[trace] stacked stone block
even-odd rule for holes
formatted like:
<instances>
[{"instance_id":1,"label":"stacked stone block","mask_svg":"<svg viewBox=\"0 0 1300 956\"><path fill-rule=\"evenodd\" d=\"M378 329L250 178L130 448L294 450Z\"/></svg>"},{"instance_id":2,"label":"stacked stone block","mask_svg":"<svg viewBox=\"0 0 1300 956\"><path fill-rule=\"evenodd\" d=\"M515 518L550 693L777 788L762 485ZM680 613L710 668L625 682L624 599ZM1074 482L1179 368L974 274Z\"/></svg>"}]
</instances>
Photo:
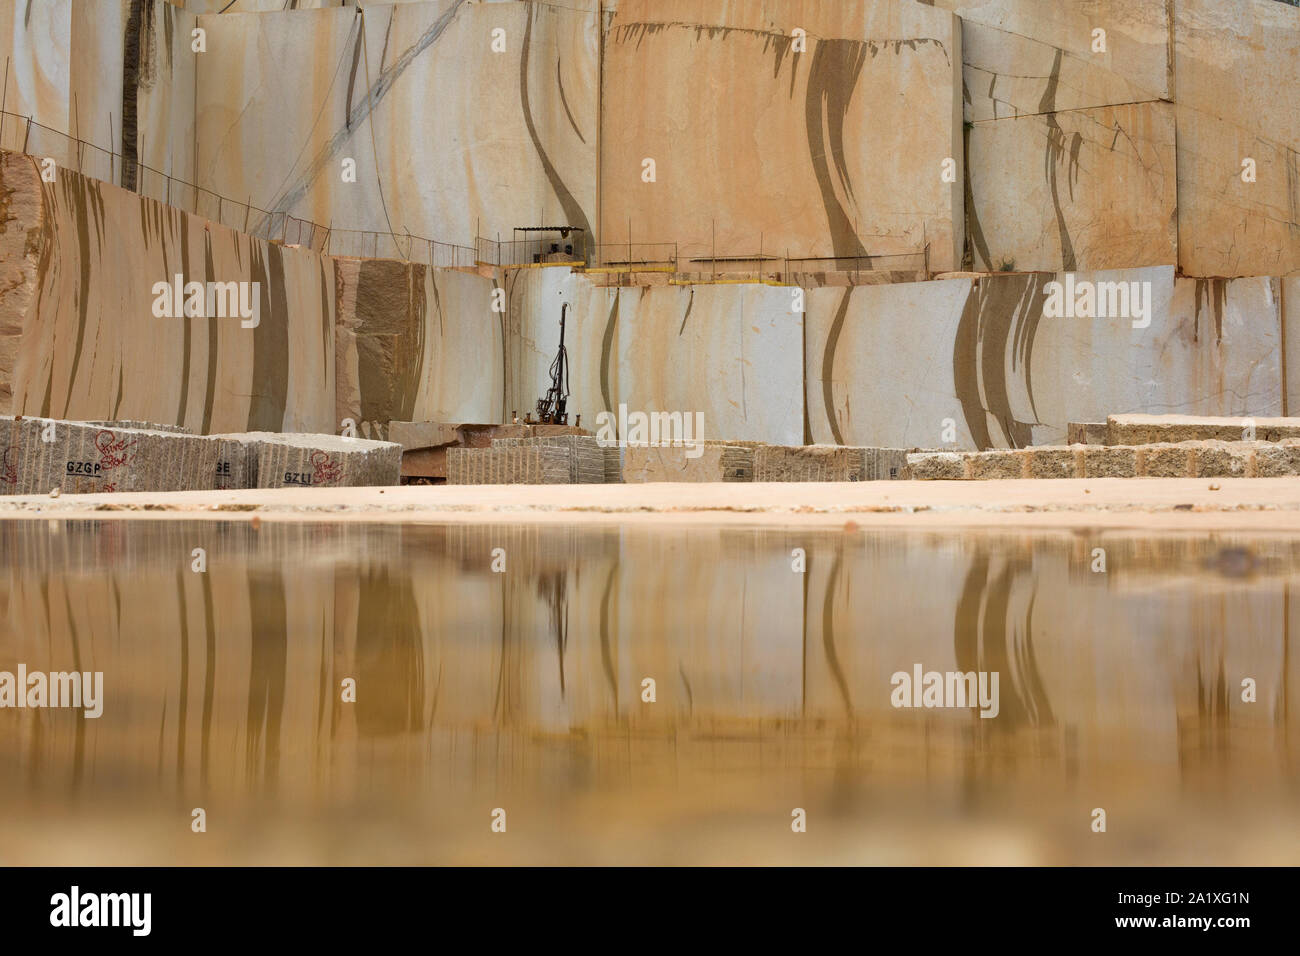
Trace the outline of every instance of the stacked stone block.
<instances>
[{"instance_id":1,"label":"stacked stone block","mask_svg":"<svg viewBox=\"0 0 1300 956\"><path fill-rule=\"evenodd\" d=\"M826 445L790 446L764 445L754 449L754 480L760 482L854 482L864 480L866 470L864 448Z\"/></svg>"},{"instance_id":2,"label":"stacked stone block","mask_svg":"<svg viewBox=\"0 0 1300 956\"><path fill-rule=\"evenodd\" d=\"M1067 424L1067 444L1105 445L1109 443L1108 428L1108 422L1097 422L1077 423L1072 422Z\"/></svg>"},{"instance_id":3,"label":"stacked stone block","mask_svg":"<svg viewBox=\"0 0 1300 956\"><path fill-rule=\"evenodd\" d=\"M602 446L602 451L604 470L604 484L623 483L623 471L622 450L616 443Z\"/></svg>"},{"instance_id":4,"label":"stacked stone block","mask_svg":"<svg viewBox=\"0 0 1300 956\"><path fill-rule=\"evenodd\" d=\"M1094 446L1091 442L1079 452L1080 467L1076 473L1078 477L1092 478L1111 477L1135 477L1138 472L1138 449L1130 447L1109 447L1103 444Z\"/></svg>"},{"instance_id":5,"label":"stacked stone block","mask_svg":"<svg viewBox=\"0 0 1300 956\"><path fill-rule=\"evenodd\" d=\"M1143 445L1217 440L1230 442L1247 441L1276 442L1288 439L1300 439L1300 418L1203 417L1199 416L1126 414L1109 416L1107 422L1107 443L1113 445Z\"/></svg>"},{"instance_id":6,"label":"stacked stone block","mask_svg":"<svg viewBox=\"0 0 1300 956\"><path fill-rule=\"evenodd\" d=\"M606 470L605 453L594 436L556 435L547 437L493 439L492 448L509 448L539 446L563 448L569 456L569 482L576 484L604 484Z\"/></svg>"},{"instance_id":7,"label":"stacked stone block","mask_svg":"<svg viewBox=\"0 0 1300 956\"><path fill-rule=\"evenodd\" d=\"M1192 441L1132 446L1042 446L1024 449L975 452L924 452L907 455L912 477L918 480L982 480L1002 478L1098 478L1102 477L1211 478L1232 478L1300 476L1300 439L1275 442Z\"/></svg>"},{"instance_id":8,"label":"stacked stone block","mask_svg":"<svg viewBox=\"0 0 1300 956\"><path fill-rule=\"evenodd\" d=\"M1193 451L1188 445L1160 443L1160 444L1138 446L1138 475L1142 477L1191 477L1194 472Z\"/></svg>"},{"instance_id":9,"label":"stacked stone block","mask_svg":"<svg viewBox=\"0 0 1300 956\"><path fill-rule=\"evenodd\" d=\"M1196 477L1216 477L1235 478L1252 476L1255 468L1255 458L1259 449L1264 446L1245 443L1229 443L1207 442L1193 450L1193 467Z\"/></svg>"},{"instance_id":10,"label":"stacked stone block","mask_svg":"<svg viewBox=\"0 0 1300 956\"><path fill-rule=\"evenodd\" d=\"M623 480L630 483L665 482L748 482L754 480L755 447L736 445L703 443L693 448L678 446L652 446L630 445L623 449Z\"/></svg>"},{"instance_id":11,"label":"stacked stone block","mask_svg":"<svg viewBox=\"0 0 1300 956\"><path fill-rule=\"evenodd\" d=\"M967 467L966 454L958 452L923 452L909 455L907 461L910 474L914 480L961 480L967 478Z\"/></svg>"},{"instance_id":12,"label":"stacked stone block","mask_svg":"<svg viewBox=\"0 0 1300 956\"><path fill-rule=\"evenodd\" d=\"M485 448L448 448L447 453L447 484L570 484L572 454L567 448L554 445L528 444Z\"/></svg>"},{"instance_id":13,"label":"stacked stone block","mask_svg":"<svg viewBox=\"0 0 1300 956\"><path fill-rule=\"evenodd\" d=\"M213 440L217 442L219 449L213 486L216 490L232 490L258 487L257 480L257 441L253 439L242 439L238 436L221 437L213 435Z\"/></svg>"},{"instance_id":14,"label":"stacked stone block","mask_svg":"<svg viewBox=\"0 0 1300 956\"><path fill-rule=\"evenodd\" d=\"M754 480L761 482L824 482L896 480L907 477L907 455L920 449L884 448L865 446L810 445L802 446L782 446L757 443L754 449Z\"/></svg>"},{"instance_id":15,"label":"stacked stone block","mask_svg":"<svg viewBox=\"0 0 1300 956\"><path fill-rule=\"evenodd\" d=\"M245 480L255 480L257 488L306 487L347 487L396 485L400 482L401 446L396 443L318 434L252 432L240 434L211 436L220 442L221 451L235 454L232 443L242 444L251 460L244 462Z\"/></svg>"},{"instance_id":16,"label":"stacked stone block","mask_svg":"<svg viewBox=\"0 0 1300 956\"><path fill-rule=\"evenodd\" d=\"M58 487L63 493L202 490L211 489L219 451L217 443L205 437L150 429L122 428L41 418L0 416L0 494L47 493Z\"/></svg>"},{"instance_id":17,"label":"stacked stone block","mask_svg":"<svg viewBox=\"0 0 1300 956\"><path fill-rule=\"evenodd\" d=\"M863 480L900 480L910 477L907 464L908 455L920 451L920 449L872 447L863 448L865 473Z\"/></svg>"},{"instance_id":18,"label":"stacked stone block","mask_svg":"<svg viewBox=\"0 0 1300 956\"><path fill-rule=\"evenodd\" d=\"M151 423L133 420L115 420L113 421L91 421L84 424L113 428L130 428L186 434L194 434L190 429L182 425Z\"/></svg>"},{"instance_id":19,"label":"stacked stone block","mask_svg":"<svg viewBox=\"0 0 1300 956\"><path fill-rule=\"evenodd\" d=\"M1254 461L1254 473L1256 477L1276 477L1300 475L1300 443L1285 442L1280 444L1262 446L1256 450Z\"/></svg>"},{"instance_id":20,"label":"stacked stone block","mask_svg":"<svg viewBox=\"0 0 1300 956\"><path fill-rule=\"evenodd\" d=\"M997 479L1014 479L1024 477L1024 470L1027 463L1027 456L1013 451L992 451L970 456L966 460L966 467L969 478L978 480Z\"/></svg>"}]
</instances>

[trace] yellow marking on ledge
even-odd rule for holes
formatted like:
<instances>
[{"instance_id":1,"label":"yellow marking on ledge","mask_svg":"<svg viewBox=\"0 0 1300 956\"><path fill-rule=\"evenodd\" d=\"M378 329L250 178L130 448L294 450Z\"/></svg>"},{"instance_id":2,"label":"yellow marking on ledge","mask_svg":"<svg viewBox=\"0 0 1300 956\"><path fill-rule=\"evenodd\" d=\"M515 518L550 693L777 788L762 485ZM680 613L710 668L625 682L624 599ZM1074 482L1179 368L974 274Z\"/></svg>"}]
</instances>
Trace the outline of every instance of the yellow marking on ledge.
<instances>
[{"instance_id":1,"label":"yellow marking on ledge","mask_svg":"<svg viewBox=\"0 0 1300 956\"><path fill-rule=\"evenodd\" d=\"M762 279L715 279L685 280L669 279L669 285L736 285L740 284L771 285L785 285L783 283Z\"/></svg>"},{"instance_id":2,"label":"yellow marking on ledge","mask_svg":"<svg viewBox=\"0 0 1300 956\"><path fill-rule=\"evenodd\" d=\"M489 263L485 264L494 268L507 269L535 269L555 267L561 267L573 269L579 269L583 268L580 262L550 262L548 263L528 263L506 264L495 266Z\"/></svg>"},{"instance_id":3,"label":"yellow marking on ledge","mask_svg":"<svg viewBox=\"0 0 1300 956\"><path fill-rule=\"evenodd\" d=\"M613 266L603 266L601 267L588 267L580 270L587 273L610 274L629 272L673 273L677 270L672 266L619 267Z\"/></svg>"}]
</instances>

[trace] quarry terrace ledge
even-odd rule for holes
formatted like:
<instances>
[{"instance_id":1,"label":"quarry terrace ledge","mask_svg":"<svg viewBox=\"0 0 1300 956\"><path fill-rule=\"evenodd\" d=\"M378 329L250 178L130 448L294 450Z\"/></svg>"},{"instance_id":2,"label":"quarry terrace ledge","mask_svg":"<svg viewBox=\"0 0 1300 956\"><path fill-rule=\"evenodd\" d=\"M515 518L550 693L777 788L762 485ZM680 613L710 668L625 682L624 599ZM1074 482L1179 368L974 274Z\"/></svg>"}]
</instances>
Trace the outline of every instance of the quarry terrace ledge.
<instances>
[{"instance_id":1,"label":"quarry terrace ledge","mask_svg":"<svg viewBox=\"0 0 1300 956\"><path fill-rule=\"evenodd\" d=\"M255 490L16 496L0 499L0 519L138 519L314 522L351 521L422 523L710 524L839 527L849 532L862 527L939 531L959 527L1180 530L1300 531L1300 502L1294 477L1235 479L1176 478L1018 479L977 482L915 481L819 483L449 486L425 486Z\"/></svg>"}]
</instances>

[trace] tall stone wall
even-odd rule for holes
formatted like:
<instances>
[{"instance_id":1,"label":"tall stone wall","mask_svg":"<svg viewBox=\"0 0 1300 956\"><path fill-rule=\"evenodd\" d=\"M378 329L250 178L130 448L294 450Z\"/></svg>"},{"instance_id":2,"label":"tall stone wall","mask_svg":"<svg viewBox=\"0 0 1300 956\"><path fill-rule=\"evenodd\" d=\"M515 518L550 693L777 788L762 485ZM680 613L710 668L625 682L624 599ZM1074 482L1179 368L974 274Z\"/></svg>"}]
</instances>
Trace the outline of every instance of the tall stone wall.
<instances>
[{"instance_id":1,"label":"tall stone wall","mask_svg":"<svg viewBox=\"0 0 1300 956\"><path fill-rule=\"evenodd\" d=\"M618 417L621 404L630 412L703 414L703 438L799 443L802 439L802 312L795 307L795 290L756 283L719 285L596 286L589 277L558 268L507 271L510 309L511 410L531 411L549 384L549 366L559 346L559 320L562 302L571 304L565 331L574 391L568 401L571 414L583 413L583 428L595 429L601 411Z\"/></svg>"},{"instance_id":2,"label":"tall stone wall","mask_svg":"<svg viewBox=\"0 0 1300 956\"><path fill-rule=\"evenodd\" d=\"M918 254L929 244L936 270L958 267L963 238L960 178L948 185L939 174L943 158L960 159L960 29L954 16L909 1L866 4L736 2L621 0L605 35L601 151L601 235L609 242L624 239L630 225L633 241L678 241L680 255L696 258L786 254L813 257ZM645 160L655 161L655 181L646 182Z\"/></svg>"},{"instance_id":3,"label":"tall stone wall","mask_svg":"<svg viewBox=\"0 0 1300 956\"><path fill-rule=\"evenodd\" d=\"M584 4L471 3L466 0L438 0L428 3L376 6L360 14L355 7L200 17L214 55L203 60L197 84L198 184L225 196L253 197L255 205L342 228L413 234L468 245L476 234L509 238L515 226L562 224L588 228L595 219L598 24ZM356 163L356 181L345 183L341 169L348 158ZM492 50L497 29L504 51Z\"/></svg>"},{"instance_id":4,"label":"tall stone wall","mask_svg":"<svg viewBox=\"0 0 1300 956\"><path fill-rule=\"evenodd\" d=\"M36 168L28 157L0 151L0 411L10 411L13 395L13 374L22 345L26 318L37 291L45 221L42 194Z\"/></svg>"},{"instance_id":5,"label":"tall stone wall","mask_svg":"<svg viewBox=\"0 0 1300 956\"><path fill-rule=\"evenodd\" d=\"M3 111L21 117L31 117L41 124L63 131L70 129L71 103L69 76L72 59L72 0L49 0L43 3L29 4L8 0L0 5L0 47L6 60L6 75L3 100ZM6 117L6 129L0 131L0 146L12 149L21 148L24 129L10 117Z\"/></svg>"},{"instance_id":6,"label":"tall stone wall","mask_svg":"<svg viewBox=\"0 0 1300 956\"><path fill-rule=\"evenodd\" d=\"M39 220L26 229L40 228L32 295L21 315L16 308L4 320L23 329L9 372L13 412L67 419L132 419L184 425L197 433L251 430L334 431L334 303L332 266L323 256L254 239L130 192L63 169L52 183L41 183L32 159L10 156L4 164L5 188L40 197ZM158 283L174 286L176 276L203 284L205 312L208 283L245 283L250 307L256 286L256 327L246 327L243 317L173 317L159 298Z\"/></svg>"},{"instance_id":7,"label":"tall stone wall","mask_svg":"<svg viewBox=\"0 0 1300 956\"><path fill-rule=\"evenodd\" d=\"M1300 271L1300 92L1300 11L1269 0L1178 0L1174 5L1174 51L1178 124L1179 266L1191 276L1281 275ZM1243 181L1243 161L1254 160L1253 182Z\"/></svg>"},{"instance_id":8,"label":"tall stone wall","mask_svg":"<svg viewBox=\"0 0 1300 956\"><path fill-rule=\"evenodd\" d=\"M337 419L384 423L393 421L498 422L503 418L505 315L491 309L496 280L472 273L433 269L423 265L390 260L334 258L332 264L337 310Z\"/></svg>"},{"instance_id":9,"label":"tall stone wall","mask_svg":"<svg viewBox=\"0 0 1300 956\"><path fill-rule=\"evenodd\" d=\"M5 128L0 131L0 147L29 152L103 181L125 184L145 194L180 205L194 202L194 195L184 196L166 178L193 184L195 177L195 98L199 56L190 46L198 15L166 0L5 0L0 3L0 47L7 57L8 76L4 91ZM24 117L36 124L28 131Z\"/></svg>"},{"instance_id":10,"label":"tall stone wall","mask_svg":"<svg viewBox=\"0 0 1300 956\"><path fill-rule=\"evenodd\" d=\"M609 286L566 267L508 270L500 277L380 260L335 259L254 239L68 171L43 184L33 159L7 154L0 165L0 270L7 279L0 300L0 383L13 413L89 420L130 419L185 425L197 433L251 430L337 432L342 421L436 420L493 422L528 412L549 384L548 369L558 347L560 308L568 302L569 412L594 429L600 412L673 412L702 417L702 438L887 446L1012 447L1065 440L1066 424L1125 411L1267 416L1300 407L1293 375L1300 310L1298 279L1175 279L1172 267L1075 274L1074 281L1140 283L1151 324L1136 329L1130 319L1054 318L1047 314L1048 284L1067 280L1061 273L1013 274L884 285L797 288L759 284ZM239 317L155 317L155 284L181 273L186 281L259 283L259 325L244 329ZM956 431L951 442L941 436L948 418Z\"/></svg>"},{"instance_id":11,"label":"tall stone wall","mask_svg":"<svg viewBox=\"0 0 1300 956\"><path fill-rule=\"evenodd\" d=\"M461 0L285 9L252 2L217 17L203 4L93 0L32 5L0 0L0 44L10 53L4 107L81 135L87 147L50 146L58 178L41 185L32 159L0 158L0 400L17 413L175 422L203 432L246 428L336 431L342 420L501 420L533 410L558 345L559 307L567 301L572 415L629 410L702 412L707 438L934 447L940 422L951 418L963 448L1063 440L1066 423L1120 411L1271 415L1299 407L1296 273L1300 268L1300 130L1296 102L1300 15L1274 1L972 0L845 2L754 0L542 4ZM762 284L614 284L564 268L461 272L390 261L322 257L241 235L95 181L123 177L122 165L95 145L265 206L336 225L340 249L350 226L466 240L527 224L581 224L615 240L677 240L680 259L765 253L826 257L930 248L931 272L969 260L993 275L900 285L838 286L810 273L805 291ZM232 320L154 319L152 286L180 270L186 279L264 282L261 325L248 331ZM1068 271L1084 280L1150 283L1152 325L1044 317L1045 287ZM175 186L144 172L135 188L184 207ZM958 181L945 184L936 163L952 157ZM205 28L207 53L189 49L194 26ZM1240 178L1245 157L1255 160L1256 182ZM356 183L342 176L344 159L356 161Z\"/></svg>"},{"instance_id":12,"label":"tall stone wall","mask_svg":"<svg viewBox=\"0 0 1300 956\"><path fill-rule=\"evenodd\" d=\"M1086 271L1174 264L1195 278L1282 275L1300 270L1300 144L1294 91L1300 84L1300 15L1277 0L842 0L618 0L551 3L438 0L358 5L326 0L168 3L164 0L0 0L0 45L9 59L3 108L61 132L34 131L28 148L86 173L222 219L215 195L334 227L338 253L399 256L396 243L346 237L346 229L417 235L462 244L529 225L576 225L604 243L674 243L680 258L909 256L929 250L931 269ZM26 125L12 118L0 131L0 145L21 148ZM197 194L146 170L132 178L135 161L211 191ZM206 32L206 53L190 49L195 27ZM247 231L275 227L277 220L253 215ZM1254 182L1240 178L1245 159L1255 161ZM344 160L355 162L356 181L344 181ZM74 150L64 133L90 145Z\"/></svg>"},{"instance_id":13,"label":"tall stone wall","mask_svg":"<svg viewBox=\"0 0 1300 956\"><path fill-rule=\"evenodd\" d=\"M842 289L815 289L807 291L806 338L806 397L811 440L834 444L988 448L1065 442L1068 422L1098 420L1120 409L1210 415L1277 415L1284 406L1283 286L1278 279L1202 280L1175 277L1170 266L1076 275L1076 282L1137 282L1150 298L1150 325L1138 329L1130 318L1052 317L1047 308L1050 282L1065 282L1065 275L1038 273Z\"/></svg>"}]
</instances>

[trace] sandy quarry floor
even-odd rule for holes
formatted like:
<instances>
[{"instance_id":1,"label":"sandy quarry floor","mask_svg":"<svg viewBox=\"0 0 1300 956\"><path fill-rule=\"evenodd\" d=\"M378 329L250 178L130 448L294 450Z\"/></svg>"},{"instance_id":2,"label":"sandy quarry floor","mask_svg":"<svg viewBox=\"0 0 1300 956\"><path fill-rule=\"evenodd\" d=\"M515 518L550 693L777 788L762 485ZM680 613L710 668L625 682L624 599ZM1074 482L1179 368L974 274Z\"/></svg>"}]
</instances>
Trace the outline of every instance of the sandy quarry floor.
<instances>
[{"instance_id":1,"label":"sandy quarry floor","mask_svg":"<svg viewBox=\"0 0 1300 956\"><path fill-rule=\"evenodd\" d=\"M1300 479L1104 479L776 484L738 483L533 486L417 486L378 488L304 489L0 497L0 519L61 518L225 518L258 516L260 520L350 520L420 522L695 522L776 525L842 525L850 521L860 526L922 528L994 526L1206 529L1225 528L1267 531L1300 530Z\"/></svg>"}]
</instances>

